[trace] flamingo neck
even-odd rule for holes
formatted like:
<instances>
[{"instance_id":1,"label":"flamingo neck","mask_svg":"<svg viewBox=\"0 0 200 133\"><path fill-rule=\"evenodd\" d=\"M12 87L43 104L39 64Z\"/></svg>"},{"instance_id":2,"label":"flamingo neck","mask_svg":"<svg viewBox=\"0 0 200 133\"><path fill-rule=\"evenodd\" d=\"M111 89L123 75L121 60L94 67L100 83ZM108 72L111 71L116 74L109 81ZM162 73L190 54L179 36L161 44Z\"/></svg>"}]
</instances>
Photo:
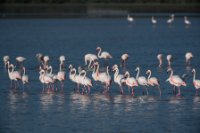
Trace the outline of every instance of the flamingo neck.
<instances>
[{"instance_id":1,"label":"flamingo neck","mask_svg":"<svg viewBox=\"0 0 200 133\"><path fill-rule=\"evenodd\" d=\"M26 69L25 71L25 67L23 68L24 72L23 75L25 75Z\"/></svg>"},{"instance_id":2,"label":"flamingo neck","mask_svg":"<svg viewBox=\"0 0 200 133\"><path fill-rule=\"evenodd\" d=\"M172 61L168 60L168 66L171 66L171 62Z\"/></svg>"},{"instance_id":3,"label":"flamingo neck","mask_svg":"<svg viewBox=\"0 0 200 133\"><path fill-rule=\"evenodd\" d=\"M173 75L173 71L172 69L169 77L170 79Z\"/></svg>"},{"instance_id":4,"label":"flamingo neck","mask_svg":"<svg viewBox=\"0 0 200 133\"><path fill-rule=\"evenodd\" d=\"M119 69L116 69L114 76L116 79L119 73Z\"/></svg>"},{"instance_id":5,"label":"flamingo neck","mask_svg":"<svg viewBox=\"0 0 200 133\"><path fill-rule=\"evenodd\" d=\"M139 67L138 69L137 67L137 72L136 79L138 79L140 71Z\"/></svg>"},{"instance_id":6,"label":"flamingo neck","mask_svg":"<svg viewBox=\"0 0 200 133\"><path fill-rule=\"evenodd\" d=\"M148 81L149 81L151 76L151 72L150 70L148 77Z\"/></svg>"},{"instance_id":7,"label":"flamingo neck","mask_svg":"<svg viewBox=\"0 0 200 133\"><path fill-rule=\"evenodd\" d=\"M60 64L60 73L62 70L62 61Z\"/></svg>"},{"instance_id":8,"label":"flamingo neck","mask_svg":"<svg viewBox=\"0 0 200 133\"><path fill-rule=\"evenodd\" d=\"M162 65L162 59L159 59L159 67L163 66Z\"/></svg>"},{"instance_id":9,"label":"flamingo neck","mask_svg":"<svg viewBox=\"0 0 200 133\"><path fill-rule=\"evenodd\" d=\"M109 77L109 66L107 66L107 74Z\"/></svg>"},{"instance_id":10,"label":"flamingo neck","mask_svg":"<svg viewBox=\"0 0 200 133\"><path fill-rule=\"evenodd\" d=\"M127 76L127 78L130 78L130 73L128 71Z\"/></svg>"},{"instance_id":11,"label":"flamingo neck","mask_svg":"<svg viewBox=\"0 0 200 133\"><path fill-rule=\"evenodd\" d=\"M193 78L193 83L195 81L196 73L196 71L194 71Z\"/></svg>"},{"instance_id":12,"label":"flamingo neck","mask_svg":"<svg viewBox=\"0 0 200 133\"><path fill-rule=\"evenodd\" d=\"M101 52L101 47L98 52L98 58L101 58L101 54L100 56Z\"/></svg>"}]
</instances>

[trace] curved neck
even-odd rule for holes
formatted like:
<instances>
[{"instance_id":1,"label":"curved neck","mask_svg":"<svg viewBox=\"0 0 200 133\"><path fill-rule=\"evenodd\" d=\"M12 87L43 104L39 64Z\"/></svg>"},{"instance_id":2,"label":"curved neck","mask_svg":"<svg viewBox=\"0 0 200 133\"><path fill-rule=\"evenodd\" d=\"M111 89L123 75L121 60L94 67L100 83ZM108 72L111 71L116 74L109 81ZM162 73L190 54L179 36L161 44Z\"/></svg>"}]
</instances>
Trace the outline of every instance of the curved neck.
<instances>
[{"instance_id":1,"label":"curved neck","mask_svg":"<svg viewBox=\"0 0 200 133\"><path fill-rule=\"evenodd\" d=\"M150 79L151 75L151 71L149 71L148 80Z\"/></svg>"},{"instance_id":2,"label":"curved neck","mask_svg":"<svg viewBox=\"0 0 200 133\"><path fill-rule=\"evenodd\" d=\"M193 83L195 81L196 71L194 71L193 78Z\"/></svg>"},{"instance_id":3,"label":"curved neck","mask_svg":"<svg viewBox=\"0 0 200 133\"><path fill-rule=\"evenodd\" d=\"M137 67L137 72L136 79L138 79L140 71L139 67L138 69Z\"/></svg>"},{"instance_id":4,"label":"curved neck","mask_svg":"<svg viewBox=\"0 0 200 133\"><path fill-rule=\"evenodd\" d=\"M162 65L162 59L160 57L159 62L159 67L163 66Z\"/></svg>"},{"instance_id":5,"label":"curved neck","mask_svg":"<svg viewBox=\"0 0 200 133\"><path fill-rule=\"evenodd\" d=\"M116 78L117 77L119 73L119 69L118 68L115 70L114 77Z\"/></svg>"},{"instance_id":6,"label":"curved neck","mask_svg":"<svg viewBox=\"0 0 200 133\"><path fill-rule=\"evenodd\" d=\"M98 52L98 57L101 58L101 54L100 56L101 52L101 47Z\"/></svg>"},{"instance_id":7,"label":"curved neck","mask_svg":"<svg viewBox=\"0 0 200 133\"><path fill-rule=\"evenodd\" d=\"M130 78L130 74L131 73L127 72L127 78Z\"/></svg>"},{"instance_id":8,"label":"curved neck","mask_svg":"<svg viewBox=\"0 0 200 133\"><path fill-rule=\"evenodd\" d=\"M62 70L62 61L60 64L60 73Z\"/></svg>"},{"instance_id":9,"label":"curved neck","mask_svg":"<svg viewBox=\"0 0 200 133\"><path fill-rule=\"evenodd\" d=\"M99 72L99 64L97 64L97 67L96 72Z\"/></svg>"},{"instance_id":10,"label":"curved neck","mask_svg":"<svg viewBox=\"0 0 200 133\"><path fill-rule=\"evenodd\" d=\"M173 70L171 68L171 72L169 77L170 79L173 75Z\"/></svg>"},{"instance_id":11,"label":"curved neck","mask_svg":"<svg viewBox=\"0 0 200 133\"><path fill-rule=\"evenodd\" d=\"M168 65L171 66L171 62L172 61L168 60Z\"/></svg>"},{"instance_id":12,"label":"curved neck","mask_svg":"<svg viewBox=\"0 0 200 133\"><path fill-rule=\"evenodd\" d=\"M107 66L107 74L109 77L109 66Z\"/></svg>"},{"instance_id":13,"label":"curved neck","mask_svg":"<svg viewBox=\"0 0 200 133\"><path fill-rule=\"evenodd\" d=\"M23 67L24 72L23 75L25 75L25 67Z\"/></svg>"}]
</instances>

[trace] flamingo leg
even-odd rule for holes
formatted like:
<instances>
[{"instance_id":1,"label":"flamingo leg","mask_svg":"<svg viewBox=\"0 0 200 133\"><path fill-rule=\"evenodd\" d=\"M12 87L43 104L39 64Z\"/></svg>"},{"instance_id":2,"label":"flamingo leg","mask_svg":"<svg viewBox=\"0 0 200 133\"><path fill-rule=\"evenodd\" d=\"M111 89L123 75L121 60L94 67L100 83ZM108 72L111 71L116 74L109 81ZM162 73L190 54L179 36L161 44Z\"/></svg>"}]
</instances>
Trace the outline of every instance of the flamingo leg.
<instances>
[{"instance_id":1,"label":"flamingo leg","mask_svg":"<svg viewBox=\"0 0 200 133\"><path fill-rule=\"evenodd\" d=\"M197 88L196 90L196 94L194 95L198 96L199 94L199 92Z\"/></svg>"},{"instance_id":2,"label":"flamingo leg","mask_svg":"<svg viewBox=\"0 0 200 133\"><path fill-rule=\"evenodd\" d=\"M121 94L125 93L123 91L123 89L121 85L120 85Z\"/></svg>"},{"instance_id":3,"label":"flamingo leg","mask_svg":"<svg viewBox=\"0 0 200 133\"><path fill-rule=\"evenodd\" d=\"M88 94L90 94L90 87L88 85Z\"/></svg>"},{"instance_id":4,"label":"flamingo leg","mask_svg":"<svg viewBox=\"0 0 200 133\"><path fill-rule=\"evenodd\" d=\"M134 88L132 86L132 96L134 96Z\"/></svg>"},{"instance_id":5,"label":"flamingo leg","mask_svg":"<svg viewBox=\"0 0 200 133\"><path fill-rule=\"evenodd\" d=\"M148 95L149 94L148 91L147 87L145 85L146 94Z\"/></svg>"},{"instance_id":6,"label":"flamingo leg","mask_svg":"<svg viewBox=\"0 0 200 133\"><path fill-rule=\"evenodd\" d=\"M173 89L173 94L176 95L176 86L174 86Z\"/></svg>"},{"instance_id":7,"label":"flamingo leg","mask_svg":"<svg viewBox=\"0 0 200 133\"><path fill-rule=\"evenodd\" d=\"M158 87L160 97L161 95L161 90L159 86Z\"/></svg>"},{"instance_id":8,"label":"flamingo leg","mask_svg":"<svg viewBox=\"0 0 200 133\"><path fill-rule=\"evenodd\" d=\"M175 96L180 96L181 95L181 91L179 86L178 89L178 94Z\"/></svg>"}]
</instances>

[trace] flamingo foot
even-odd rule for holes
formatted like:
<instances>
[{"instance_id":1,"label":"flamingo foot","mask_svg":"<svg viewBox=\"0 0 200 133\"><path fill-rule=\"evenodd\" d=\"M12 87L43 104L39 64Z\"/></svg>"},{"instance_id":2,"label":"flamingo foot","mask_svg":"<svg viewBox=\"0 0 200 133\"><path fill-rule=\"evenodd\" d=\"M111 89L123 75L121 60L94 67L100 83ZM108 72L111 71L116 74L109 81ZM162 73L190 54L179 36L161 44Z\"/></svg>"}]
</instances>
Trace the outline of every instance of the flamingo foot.
<instances>
[{"instance_id":1,"label":"flamingo foot","mask_svg":"<svg viewBox=\"0 0 200 133\"><path fill-rule=\"evenodd\" d=\"M178 97L182 95L180 94L179 92L176 96Z\"/></svg>"}]
</instances>

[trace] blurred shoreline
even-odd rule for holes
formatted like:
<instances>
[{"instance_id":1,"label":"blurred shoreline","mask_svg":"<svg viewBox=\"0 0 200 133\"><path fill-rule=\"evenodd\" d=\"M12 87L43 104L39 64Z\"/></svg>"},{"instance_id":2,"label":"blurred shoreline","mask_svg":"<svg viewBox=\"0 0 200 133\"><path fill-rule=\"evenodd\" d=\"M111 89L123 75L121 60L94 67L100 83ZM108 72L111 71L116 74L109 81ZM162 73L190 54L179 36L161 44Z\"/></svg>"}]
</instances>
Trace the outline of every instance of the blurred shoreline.
<instances>
[{"instance_id":1,"label":"blurred shoreline","mask_svg":"<svg viewBox=\"0 0 200 133\"><path fill-rule=\"evenodd\" d=\"M155 13L158 17L160 13L165 14L166 14L167 17L171 13L177 13L181 16L185 14L185 13L192 14L197 14L192 16L194 17L199 17L200 9L200 4L161 4L157 3L151 4L153 3L145 4L130 4L126 3L122 4L111 3L107 4L103 3L96 4L92 3L88 4L79 4L81 3L73 4L35 4L31 3L33 4L0 4L0 18L103 18L119 18L127 16L127 14L130 14L139 17L147 17L150 15Z\"/></svg>"}]
</instances>

